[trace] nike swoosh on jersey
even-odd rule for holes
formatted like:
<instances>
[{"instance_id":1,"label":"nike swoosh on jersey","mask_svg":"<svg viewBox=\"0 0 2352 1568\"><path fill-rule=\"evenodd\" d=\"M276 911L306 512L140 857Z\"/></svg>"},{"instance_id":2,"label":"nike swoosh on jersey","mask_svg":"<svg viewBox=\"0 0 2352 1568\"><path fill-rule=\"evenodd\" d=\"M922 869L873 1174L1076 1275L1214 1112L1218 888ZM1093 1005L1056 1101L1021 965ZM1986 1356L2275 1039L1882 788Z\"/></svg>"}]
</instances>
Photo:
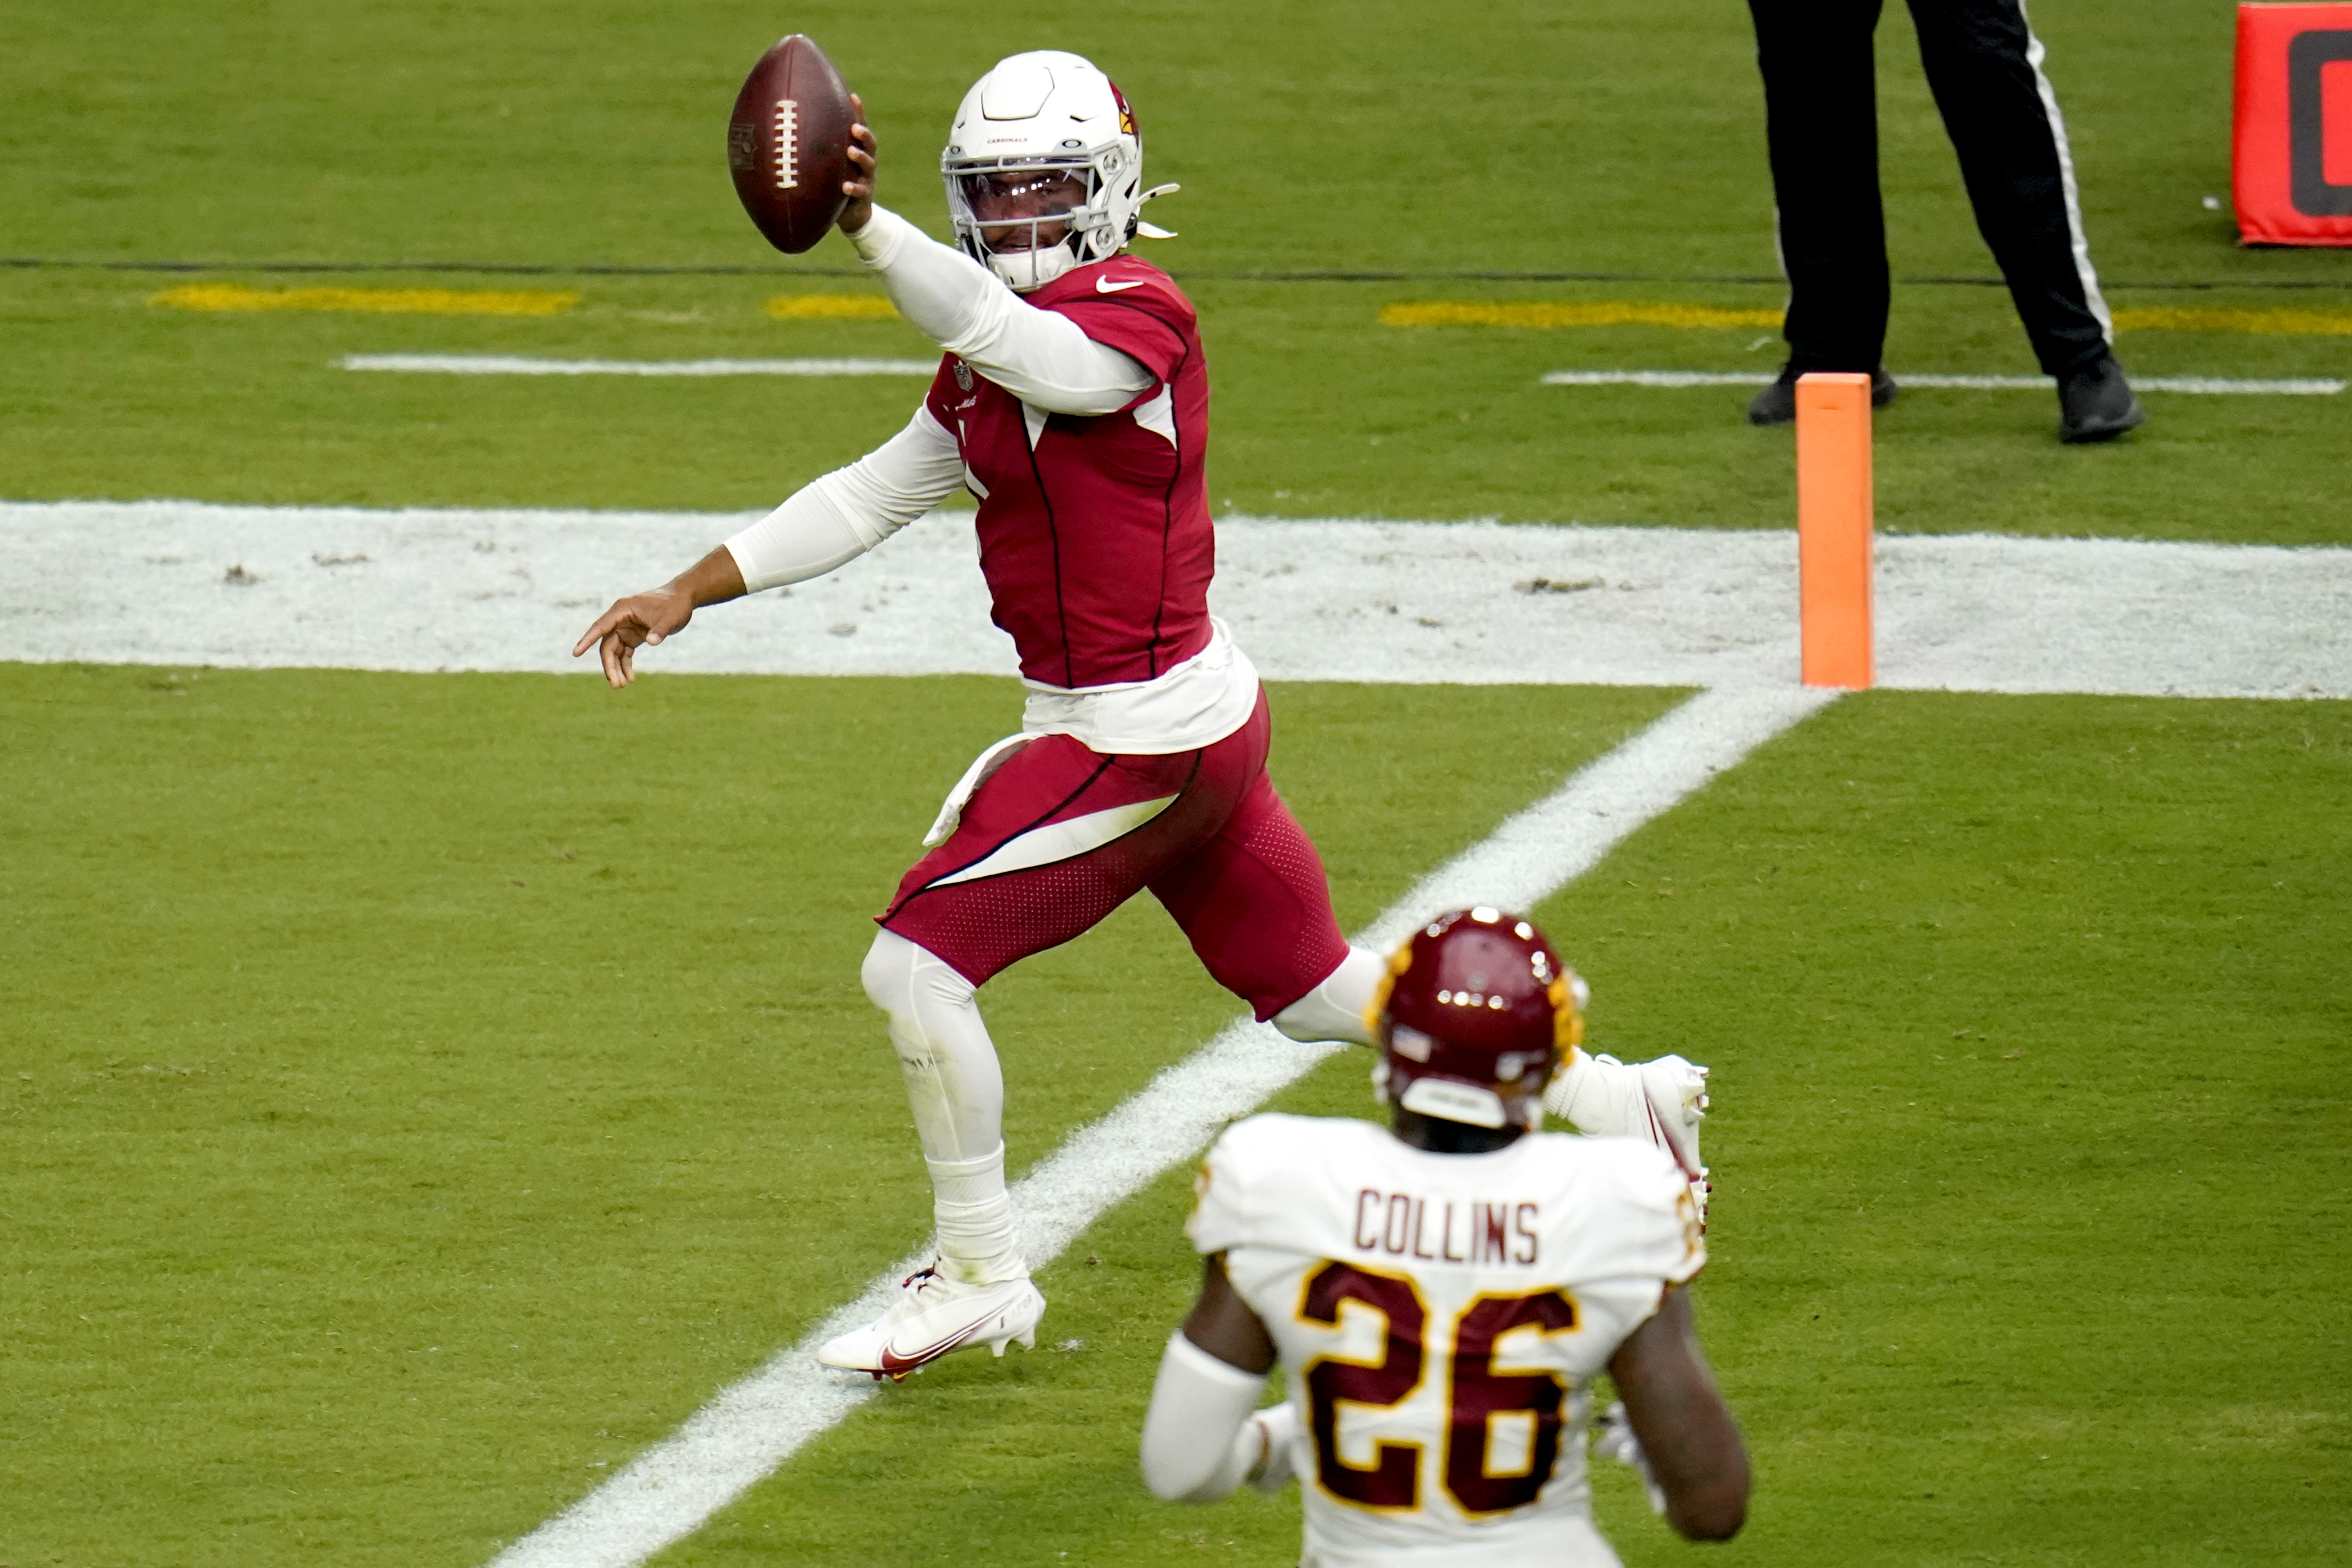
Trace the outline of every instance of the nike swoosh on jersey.
<instances>
[{"instance_id":1,"label":"nike swoosh on jersey","mask_svg":"<svg viewBox=\"0 0 2352 1568\"><path fill-rule=\"evenodd\" d=\"M1107 294L1148 285L1152 279L1137 279L1116 281L1106 276L1098 276L1096 286L1098 292Z\"/></svg>"}]
</instances>

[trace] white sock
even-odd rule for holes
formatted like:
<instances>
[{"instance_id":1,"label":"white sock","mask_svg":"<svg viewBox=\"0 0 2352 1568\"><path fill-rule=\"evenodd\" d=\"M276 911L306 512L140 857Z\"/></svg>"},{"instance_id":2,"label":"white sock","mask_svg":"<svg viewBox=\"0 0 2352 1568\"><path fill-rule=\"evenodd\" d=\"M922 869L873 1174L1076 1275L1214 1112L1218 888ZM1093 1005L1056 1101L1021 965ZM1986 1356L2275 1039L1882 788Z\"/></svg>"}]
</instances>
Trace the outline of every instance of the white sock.
<instances>
[{"instance_id":1,"label":"white sock","mask_svg":"<svg viewBox=\"0 0 2352 1568\"><path fill-rule=\"evenodd\" d=\"M1339 1040L1369 1045L1373 1038L1363 1016L1386 965L1383 958L1369 950L1351 947L1331 973L1318 985L1269 1020L1286 1037L1303 1042Z\"/></svg>"},{"instance_id":2,"label":"white sock","mask_svg":"<svg viewBox=\"0 0 2352 1568\"><path fill-rule=\"evenodd\" d=\"M926 1159L935 1193L935 1212L942 1271L963 1283L991 1283L1025 1277L1027 1270L1014 1231L1014 1215L1004 1181L1004 1151L1001 1142L992 1153L979 1159L957 1162Z\"/></svg>"}]
</instances>

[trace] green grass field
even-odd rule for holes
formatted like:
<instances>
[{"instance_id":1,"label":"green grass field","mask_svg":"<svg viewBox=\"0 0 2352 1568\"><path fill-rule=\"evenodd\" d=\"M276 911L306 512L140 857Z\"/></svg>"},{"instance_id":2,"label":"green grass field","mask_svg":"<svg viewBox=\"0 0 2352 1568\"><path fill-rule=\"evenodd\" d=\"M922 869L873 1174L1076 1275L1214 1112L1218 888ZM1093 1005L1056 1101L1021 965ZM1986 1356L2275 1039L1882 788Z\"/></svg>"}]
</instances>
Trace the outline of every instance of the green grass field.
<instances>
[{"instance_id":1,"label":"green grass field","mask_svg":"<svg viewBox=\"0 0 2352 1568\"><path fill-rule=\"evenodd\" d=\"M189 315L144 303L179 274L0 268L0 469L11 497L718 508L762 507L900 425L914 383L570 384L356 374L335 367L343 353L428 351L651 358L919 351L909 328L767 321L759 301L855 264L839 239L793 263L763 248L736 207L714 148L744 63L788 26L824 39L867 97L890 160L884 196L936 226L938 135L962 86L996 55L1051 37L1107 61L1140 107L1155 173L1187 187L1155 209L1184 237L1150 251L1196 289L1218 380L1217 499L1249 512L1779 527L1791 511L1788 436L1740 424L1745 392L1542 388L1551 368L1774 369L1769 330L1381 328L1382 303L1423 298L1660 300L1771 309L1779 288L1759 283L1240 282L1244 272L1523 270L1769 279L1775 270L1759 101L1744 17L1717 5L1503 5L1430 21L1404 5L1186 5L1008 34L995 16L926 2L873 21L837 5L779 15L751 5L299 7L254 4L165 10L37 2L0 17L2 257L216 261L205 279L278 286L321 279L241 270L238 262L750 266L773 276L641 278L382 273L324 282L581 289L575 311L547 320ZM2131 455L2058 448L2048 395L1918 390L1880 419L1880 519L1885 527L2328 543L2348 538L2336 457L2352 438L2352 398L2152 396ZM2118 28L2100 8L2074 1L2035 8L2070 118L2094 253L2117 307L2352 309L2352 274L2342 253L2241 250L2203 196L2227 193L2230 8L2170 0ZM1902 16L1882 27L1883 153L1895 267L1902 277L1990 277ZM2031 374L2032 363L2000 289L1923 283L1899 289L1888 358L1897 370ZM2120 344L2141 374L2344 376L2352 338L2143 331Z\"/></svg>"},{"instance_id":2,"label":"green grass field","mask_svg":"<svg viewBox=\"0 0 2352 1568\"><path fill-rule=\"evenodd\" d=\"M618 701L584 680L13 668L0 689L22 780L8 837L6 1353L6 1562L468 1562L525 1531L809 1324L921 1234L926 1194L887 1051L854 988L865 924L957 762L1002 725L1000 684L675 678ZM1893 696L1853 700L1786 737L1539 911L1596 979L1595 1045L1635 1057L1679 1047L1715 1063L1724 1100L1708 1145L1721 1191L1704 1304L1718 1362L1759 1453L1759 1505L1741 1561L2336 1562L2348 1471L2342 1275L2323 1241L2352 1215L2326 1165L2352 1129L2337 1086L2352 1000L2343 970L2352 721L2324 706ZM1132 1479L1131 1442L1159 1342L1190 1294L1181 1171L1114 1212L1046 1275L1052 1335L1085 1351L948 1363L851 1420L677 1554L794 1563L1180 1561L1228 1538L1276 1563L1296 1515L1254 1499L1198 1514L1152 1505ZM1333 865L1342 917L1356 921L1672 699L1587 689L1285 689L1281 780ZM1021 1164L1138 1086L1231 1014L1157 911L1140 908L991 986ZM1364 1060L1344 1057L1283 1098L1298 1109L1361 1112ZM1674 1553L1622 1487L1604 1498L1630 1561Z\"/></svg>"},{"instance_id":3,"label":"green grass field","mask_svg":"<svg viewBox=\"0 0 2352 1568\"><path fill-rule=\"evenodd\" d=\"M293 1563L477 1568L820 1319L921 1238L929 1200L888 1048L855 977L873 912L964 762L1015 721L1011 681L660 677L620 698L588 679L0 665L0 729L14 775L0 850L0 1568L268 1568ZM797 264L762 251L732 202L716 151L740 72L782 31L818 36L867 95L892 158L885 197L932 225L937 131L966 81L999 54L1053 42L1095 54L1136 100L1181 239L1156 253L1197 295L1218 380L1214 498L1235 512L1778 527L1790 516L1788 437L1739 424L1740 393L1542 388L1549 368L1772 368L1766 330L1384 328L1381 305L1414 299L1776 305L1772 262L1758 89L1738 7L1611 0L1583 8L1192 5L1016 26L967 7L542 5L152 7L34 0L0 15L0 257L217 263L201 274L0 267L0 495L402 505L761 508L899 426L919 383L451 380L342 372L346 353L435 352L627 357L921 353L902 324L771 321L771 294L862 289L837 241ZM1595 983L1595 1047L1712 1063L1717 1205L1702 1321L1757 1458L1757 1506L1727 1565L2352 1563L2352 1268L2347 1268L2352 714L2346 704L1875 694L1839 702L1654 824L1538 912ZM954 1360L877 1396L662 1563L1287 1563L1297 1550L1296 1496L1176 1510L1142 1493L1131 1456L1157 1349L1193 1289L1180 1172L1115 1208L1040 1279L1055 1307L1036 1353ZM2346 544L2347 398L2150 397L2150 426L2111 448L2060 448L2044 395L1915 391L1879 420L1879 510L1889 529ZM2074 135L2095 254L2118 307L2352 310L2345 255L2239 250L2203 195L2226 195L2230 7L2171 0L2131 14L2053 0L2034 8ZM1284 686L1276 776L1322 847L1350 924L1680 700L1662 689ZM1148 902L990 985L1020 1168L1201 1043L1235 1011ZM1881 28L1884 161L1898 275L1988 273L1899 15ZM548 319L178 312L147 300L185 282L579 289L578 307ZM2000 289L1925 282L1897 289L1895 369L2029 371ZM2344 376L2352 336L2138 331L2120 350L2144 374ZM1613 1472L1598 1507L1629 1564L1689 1560ZM1285 1109L1369 1114L1364 1057L1343 1056L1284 1094ZM556 273L272 273L267 263L548 265ZM1643 275L1580 284L1442 277L1518 269ZM1339 269L1418 274L1387 281L1273 282L1244 274ZM741 275L583 275L591 265L768 268Z\"/></svg>"}]
</instances>

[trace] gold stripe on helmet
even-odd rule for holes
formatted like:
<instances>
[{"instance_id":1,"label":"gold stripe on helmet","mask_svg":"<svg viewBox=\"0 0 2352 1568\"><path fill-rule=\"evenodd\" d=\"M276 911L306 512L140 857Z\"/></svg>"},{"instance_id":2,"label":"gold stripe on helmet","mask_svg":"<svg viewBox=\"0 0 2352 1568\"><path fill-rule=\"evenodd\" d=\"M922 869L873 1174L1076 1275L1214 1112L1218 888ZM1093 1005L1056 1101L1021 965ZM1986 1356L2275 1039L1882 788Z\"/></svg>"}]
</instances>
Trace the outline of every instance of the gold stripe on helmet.
<instances>
[{"instance_id":1,"label":"gold stripe on helmet","mask_svg":"<svg viewBox=\"0 0 2352 1568\"><path fill-rule=\"evenodd\" d=\"M1584 1018L1576 1004L1570 974L1564 968L1547 989L1547 996L1553 1009L1555 1046L1562 1066L1566 1065L1584 1037Z\"/></svg>"}]
</instances>

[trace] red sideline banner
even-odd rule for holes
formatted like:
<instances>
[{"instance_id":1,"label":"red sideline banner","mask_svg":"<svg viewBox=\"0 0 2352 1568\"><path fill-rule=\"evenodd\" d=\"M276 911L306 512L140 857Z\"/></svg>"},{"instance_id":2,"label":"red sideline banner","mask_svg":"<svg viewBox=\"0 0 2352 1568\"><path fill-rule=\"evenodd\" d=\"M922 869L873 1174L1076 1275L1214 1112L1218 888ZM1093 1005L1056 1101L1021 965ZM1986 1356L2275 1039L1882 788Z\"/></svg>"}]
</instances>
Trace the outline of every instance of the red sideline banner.
<instances>
[{"instance_id":1,"label":"red sideline banner","mask_svg":"<svg viewBox=\"0 0 2352 1568\"><path fill-rule=\"evenodd\" d=\"M2242 243L2252 245L2352 246L2352 3L2241 4L2237 13L2233 142L2233 199Z\"/></svg>"}]
</instances>

